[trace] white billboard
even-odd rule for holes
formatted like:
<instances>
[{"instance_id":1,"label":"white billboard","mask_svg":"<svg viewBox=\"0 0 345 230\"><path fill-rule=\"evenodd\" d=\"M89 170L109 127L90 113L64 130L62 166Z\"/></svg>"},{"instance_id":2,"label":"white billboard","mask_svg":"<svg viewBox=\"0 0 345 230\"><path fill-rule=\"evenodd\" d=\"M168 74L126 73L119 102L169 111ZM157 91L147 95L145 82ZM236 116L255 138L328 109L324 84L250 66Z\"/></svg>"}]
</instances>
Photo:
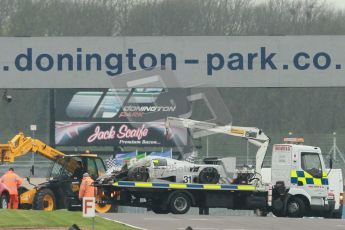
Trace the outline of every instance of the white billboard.
<instances>
[{"instance_id":1,"label":"white billboard","mask_svg":"<svg viewBox=\"0 0 345 230\"><path fill-rule=\"evenodd\" d=\"M156 73L142 73L152 68L161 70L159 80L155 79L150 86L162 86L162 80L167 87L202 87L206 86L219 87L318 87L345 86L344 70L345 66L345 36L239 36L235 37L221 36L198 37L192 36L179 36L175 37L28 37L6 37L0 38L0 83L3 88L108 88L112 85L118 88L123 87L139 86L146 83L156 77ZM173 75L174 81L170 81ZM163 72L168 70L169 74Z\"/></svg>"}]
</instances>

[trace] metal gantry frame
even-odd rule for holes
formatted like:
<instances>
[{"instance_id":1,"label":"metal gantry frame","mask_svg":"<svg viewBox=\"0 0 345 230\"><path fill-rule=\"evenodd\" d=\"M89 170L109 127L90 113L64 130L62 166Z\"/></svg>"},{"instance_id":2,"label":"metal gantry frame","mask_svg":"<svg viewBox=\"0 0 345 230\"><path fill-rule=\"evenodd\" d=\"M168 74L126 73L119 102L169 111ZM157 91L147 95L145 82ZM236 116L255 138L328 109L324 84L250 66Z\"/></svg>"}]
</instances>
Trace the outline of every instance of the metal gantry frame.
<instances>
[{"instance_id":1,"label":"metal gantry frame","mask_svg":"<svg viewBox=\"0 0 345 230\"><path fill-rule=\"evenodd\" d=\"M337 154L340 157L344 164L345 162L345 160L344 153L340 151L340 150L337 145L336 131L335 133L334 131L333 136L333 144L329 152L328 153L329 157L335 161L337 160Z\"/></svg>"}]
</instances>

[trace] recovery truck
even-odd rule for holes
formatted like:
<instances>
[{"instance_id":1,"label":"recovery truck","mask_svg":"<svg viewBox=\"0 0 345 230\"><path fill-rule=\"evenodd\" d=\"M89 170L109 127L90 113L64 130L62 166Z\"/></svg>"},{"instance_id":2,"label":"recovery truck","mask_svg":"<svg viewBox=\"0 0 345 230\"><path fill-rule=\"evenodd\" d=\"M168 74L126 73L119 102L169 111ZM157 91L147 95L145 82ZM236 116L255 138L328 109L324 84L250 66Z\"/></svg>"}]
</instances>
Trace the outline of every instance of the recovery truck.
<instances>
[{"instance_id":1,"label":"recovery truck","mask_svg":"<svg viewBox=\"0 0 345 230\"><path fill-rule=\"evenodd\" d=\"M20 208L50 211L57 209L62 209L66 208L70 210L77 210L81 208L81 202L78 198L79 188L83 173L88 172L91 177L95 179L104 174L106 170L104 163L96 154L89 154L67 155L49 146L40 140L27 137L22 133L18 133L6 144L0 144L0 162L14 162L16 158L31 152L38 154L54 162L53 163L48 174L48 180L41 184L36 185L31 189L27 189L23 187L19 187L19 198ZM103 213L112 210L111 204L105 204L101 202L104 196L98 193L96 199L98 201L96 205L96 210ZM8 196L3 196L3 202L8 202ZM27 178L30 184L30 177ZM6 208L3 204L1 208Z\"/></svg>"},{"instance_id":2,"label":"recovery truck","mask_svg":"<svg viewBox=\"0 0 345 230\"><path fill-rule=\"evenodd\" d=\"M256 155L256 162L255 169L242 169L235 172L236 177L215 184L193 183L176 183L162 180L134 181L113 181L105 180L97 181L97 186L109 197L115 197L107 201L117 205L143 207L158 213L166 213L183 214L189 211L190 207L199 207L199 214L208 214L210 208L224 208L236 210L259 210L263 213L271 212L278 217L295 217L312 216L333 209L334 201L328 199L328 180L322 155L319 147L293 144L279 144L273 146L272 161L272 173L270 183L263 183L261 176L261 170L270 140L261 129L250 127L238 127L229 125L221 126L211 123L179 118L167 117L167 128L171 125L193 129L197 135L209 135L213 133L219 133L242 138L258 147ZM203 163L217 164L217 159L210 160ZM156 166L163 170L164 166ZM186 177L189 171L185 171ZM228 183L225 181L233 181Z\"/></svg>"}]
</instances>

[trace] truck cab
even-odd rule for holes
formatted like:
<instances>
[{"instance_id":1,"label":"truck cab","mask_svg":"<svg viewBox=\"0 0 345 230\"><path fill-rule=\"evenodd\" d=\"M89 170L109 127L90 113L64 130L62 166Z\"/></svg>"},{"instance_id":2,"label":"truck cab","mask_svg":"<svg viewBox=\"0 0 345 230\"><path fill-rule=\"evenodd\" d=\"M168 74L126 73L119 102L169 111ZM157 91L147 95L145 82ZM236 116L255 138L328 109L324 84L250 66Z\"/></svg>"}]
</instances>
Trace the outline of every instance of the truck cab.
<instances>
[{"instance_id":1,"label":"truck cab","mask_svg":"<svg viewBox=\"0 0 345 230\"><path fill-rule=\"evenodd\" d=\"M328 191L329 187L328 182L327 172L320 149L319 147L288 143L290 144L277 144L273 146L272 159L272 166L271 177L273 188L272 211L275 215L280 216L301 217L303 216L314 215L319 212L321 213L334 208L334 200L328 200Z\"/></svg>"}]
</instances>

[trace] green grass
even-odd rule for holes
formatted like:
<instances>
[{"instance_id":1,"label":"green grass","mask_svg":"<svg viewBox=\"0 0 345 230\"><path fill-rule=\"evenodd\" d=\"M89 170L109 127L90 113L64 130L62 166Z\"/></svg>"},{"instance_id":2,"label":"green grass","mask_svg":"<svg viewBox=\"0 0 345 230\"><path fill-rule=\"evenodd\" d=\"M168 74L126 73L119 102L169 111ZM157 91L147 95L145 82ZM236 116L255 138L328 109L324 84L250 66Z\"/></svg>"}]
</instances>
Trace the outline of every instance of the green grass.
<instances>
[{"instance_id":1,"label":"green grass","mask_svg":"<svg viewBox=\"0 0 345 230\"><path fill-rule=\"evenodd\" d=\"M50 212L39 211L29 210L8 210L0 209L0 228L23 227L69 227L75 224L84 229L92 229L92 218L83 218L81 212L69 212L65 210L61 210ZM133 228L128 227L124 225L120 224L98 217L95 217L95 229L128 230L133 230Z\"/></svg>"}]
</instances>

